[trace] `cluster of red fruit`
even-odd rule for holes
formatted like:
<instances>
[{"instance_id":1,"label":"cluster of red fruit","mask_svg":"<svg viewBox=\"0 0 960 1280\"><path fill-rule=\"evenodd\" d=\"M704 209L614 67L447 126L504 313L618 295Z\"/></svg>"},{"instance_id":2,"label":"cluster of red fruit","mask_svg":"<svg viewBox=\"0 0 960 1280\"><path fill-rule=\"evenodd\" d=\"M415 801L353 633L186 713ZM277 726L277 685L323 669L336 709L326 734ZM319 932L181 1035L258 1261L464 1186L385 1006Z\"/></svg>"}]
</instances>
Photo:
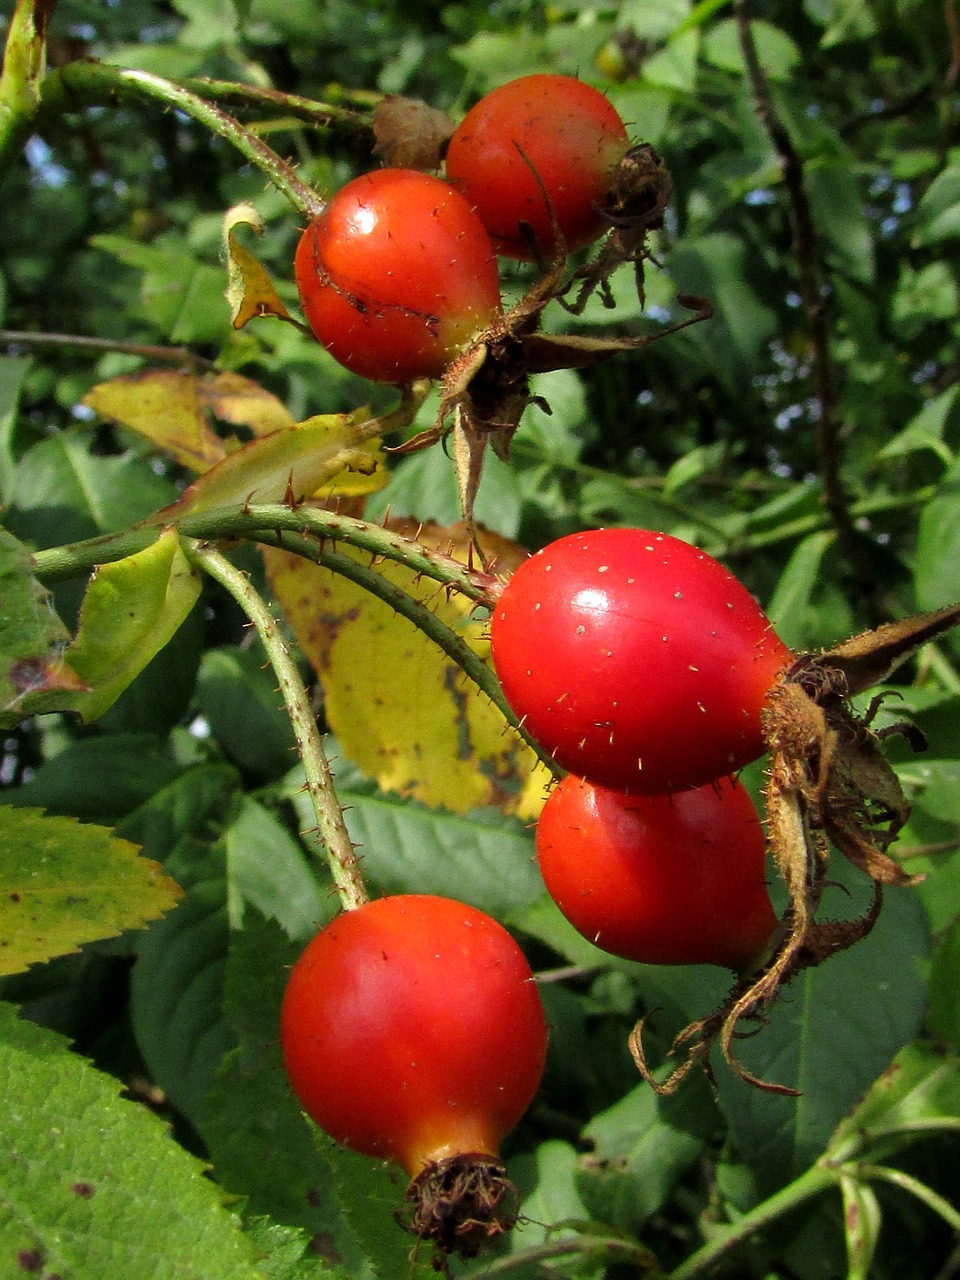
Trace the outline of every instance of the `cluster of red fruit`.
<instances>
[{"instance_id":1,"label":"cluster of red fruit","mask_svg":"<svg viewBox=\"0 0 960 1280\"><path fill-rule=\"evenodd\" d=\"M537 856L545 884L562 912L580 932L609 953L648 964L713 963L740 971L753 969L769 946L777 922L767 892L764 832L753 802L732 775L764 752L761 715L765 697L793 657L743 585L711 556L670 535L634 529L608 529L575 534L559 540L524 562L507 582L492 616L491 638L493 661L506 697L526 729L570 773L550 794L537 825Z\"/></svg>"},{"instance_id":2,"label":"cluster of red fruit","mask_svg":"<svg viewBox=\"0 0 960 1280\"><path fill-rule=\"evenodd\" d=\"M766 888L764 834L751 799L730 775L763 751L760 714L763 697L791 656L744 588L714 560L675 538L634 530L610 530L566 537L520 565L499 596L491 622L492 654L505 695L529 732L571 773L550 794L537 828L537 850L544 881L560 908L581 932L612 954L657 963L711 962L745 970L760 958L776 925ZM291 973L281 1013L286 1070L305 1109L327 1133L350 1148L399 1163L411 1178L411 1228L446 1251L474 1252L484 1238L512 1226L516 1208L498 1157L500 1142L528 1108L543 1074L547 1035L543 1009L527 961L509 933L484 913L449 899L423 895L385 897L343 913L313 939ZM446 152L446 180L413 170L383 168L345 186L301 235L294 266L304 312L316 336L338 361L357 374L389 384L442 376L455 359L502 320L496 253L545 263L596 239L611 225L611 175L631 147L623 123L604 95L569 77L542 75L517 80L483 98L453 133Z\"/></svg>"},{"instance_id":3,"label":"cluster of red fruit","mask_svg":"<svg viewBox=\"0 0 960 1280\"><path fill-rule=\"evenodd\" d=\"M545 74L523 77L491 92L471 109L449 139L445 159L446 180L414 169L388 168L366 173L344 186L302 233L295 259L295 273L303 311L317 339L346 369L374 381L397 384L441 376L456 356L503 317L496 255L546 263L558 253L588 245L610 227L611 175L631 146L626 129L615 108L602 93L572 77Z\"/></svg>"}]
</instances>

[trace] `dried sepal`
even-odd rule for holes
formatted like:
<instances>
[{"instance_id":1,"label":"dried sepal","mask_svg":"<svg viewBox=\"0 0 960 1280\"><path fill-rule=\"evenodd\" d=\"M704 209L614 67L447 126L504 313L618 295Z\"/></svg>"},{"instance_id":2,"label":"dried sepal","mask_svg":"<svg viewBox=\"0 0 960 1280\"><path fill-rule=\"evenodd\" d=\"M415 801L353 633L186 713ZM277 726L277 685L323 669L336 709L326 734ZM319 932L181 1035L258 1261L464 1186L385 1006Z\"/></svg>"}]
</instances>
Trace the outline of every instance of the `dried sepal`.
<instances>
[{"instance_id":1,"label":"dried sepal","mask_svg":"<svg viewBox=\"0 0 960 1280\"><path fill-rule=\"evenodd\" d=\"M764 737L770 759L765 795L768 844L789 899L768 960L757 973L741 975L721 1005L708 1016L689 1024L675 1038L667 1056L679 1060L666 1079L657 1079L646 1060L642 1043L643 1020L637 1023L628 1044L641 1075L661 1094L673 1093L695 1064L709 1068L709 1055L715 1043L732 1070L746 1082L771 1092L793 1094L795 1089L753 1076L737 1059L735 1045L746 1024L761 1025L785 984L805 969L817 966L868 936L879 916L885 886L911 886L923 877L909 876L887 852L909 816L910 807L896 774L881 752L884 738L898 732L919 748L923 738L909 726L896 724L878 732L871 725L884 696L875 697L864 715L850 705L851 696L865 691L927 642L960 623L960 604L865 632L825 653L800 655L768 694L763 715ZM818 920L832 848L847 858L872 880L872 900L861 916L840 920Z\"/></svg>"}]
</instances>

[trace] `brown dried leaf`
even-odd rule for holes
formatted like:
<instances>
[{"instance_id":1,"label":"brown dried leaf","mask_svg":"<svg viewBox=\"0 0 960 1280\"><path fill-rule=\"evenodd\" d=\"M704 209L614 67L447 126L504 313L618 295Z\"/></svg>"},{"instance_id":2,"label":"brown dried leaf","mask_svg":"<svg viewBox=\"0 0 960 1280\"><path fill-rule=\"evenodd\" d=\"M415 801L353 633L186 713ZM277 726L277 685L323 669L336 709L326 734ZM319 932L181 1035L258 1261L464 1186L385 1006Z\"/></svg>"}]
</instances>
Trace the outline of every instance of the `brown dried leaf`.
<instances>
[{"instance_id":1,"label":"brown dried leaf","mask_svg":"<svg viewBox=\"0 0 960 1280\"><path fill-rule=\"evenodd\" d=\"M863 692L889 677L890 673L924 644L960 624L960 602L936 611L885 624L873 630L867 631L820 655L817 660L820 665L843 675L847 693L852 696Z\"/></svg>"}]
</instances>

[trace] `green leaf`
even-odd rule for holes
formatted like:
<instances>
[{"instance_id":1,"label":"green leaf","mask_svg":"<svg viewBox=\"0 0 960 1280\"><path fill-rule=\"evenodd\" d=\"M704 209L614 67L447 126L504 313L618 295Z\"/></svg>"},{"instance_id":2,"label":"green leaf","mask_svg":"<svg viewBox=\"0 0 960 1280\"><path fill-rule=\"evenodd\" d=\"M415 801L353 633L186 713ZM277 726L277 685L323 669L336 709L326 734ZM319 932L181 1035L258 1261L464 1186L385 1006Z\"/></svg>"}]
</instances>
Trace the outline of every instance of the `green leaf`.
<instances>
[{"instance_id":1,"label":"green leaf","mask_svg":"<svg viewBox=\"0 0 960 1280\"><path fill-rule=\"evenodd\" d=\"M755 19L749 24L760 62L767 77L774 80L788 79L801 59L801 53L794 40L779 28L761 19ZM729 17L711 26L704 36L703 55L705 60L722 69L743 76L746 70L736 22Z\"/></svg>"},{"instance_id":2,"label":"green leaf","mask_svg":"<svg viewBox=\"0 0 960 1280\"><path fill-rule=\"evenodd\" d=\"M9 729L25 718L56 705L72 691L83 685L63 657L70 634L53 608L50 594L31 573L31 558L26 548L6 530L0 529L0 727Z\"/></svg>"},{"instance_id":3,"label":"green leaf","mask_svg":"<svg viewBox=\"0 0 960 1280\"><path fill-rule=\"evenodd\" d=\"M867 221L863 202L857 186L853 157L842 153L839 157L824 157L807 166L805 174L813 215L831 253L834 270L865 285L873 280L875 271L873 236Z\"/></svg>"},{"instance_id":4,"label":"green leaf","mask_svg":"<svg viewBox=\"0 0 960 1280\"><path fill-rule=\"evenodd\" d=\"M77 634L68 651L69 662L88 689L65 698L60 706L78 712L85 721L95 720L110 707L160 649L165 646L193 608L201 589L200 577L184 556L176 530L169 528L149 547L120 561L100 566L92 577L84 597Z\"/></svg>"},{"instance_id":5,"label":"green leaf","mask_svg":"<svg viewBox=\"0 0 960 1280\"><path fill-rule=\"evenodd\" d=\"M466 815L452 815L384 792L338 785L350 836L363 860L364 877L382 893L413 892L451 896L497 916L535 900L544 890L534 860L531 834L517 821L506 820L498 810L478 810ZM317 823L307 796L301 791L295 773L287 784L302 827L306 829Z\"/></svg>"},{"instance_id":6,"label":"green leaf","mask_svg":"<svg viewBox=\"0 0 960 1280\"><path fill-rule=\"evenodd\" d=\"M139 856L136 846L116 837L104 827L82 824L71 818L47 816L38 810L1 806L0 811L0 976L20 971L39 961L78 950L82 943L113 936L131 928L140 928L173 907L182 894L179 886L153 861Z\"/></svg>"},{"instance_id":7,"label":"green leaf","mask_svg":"<svg viewBox=\"0 0 960 1280\"><path fill-rule=\"evenodd\" d=\"M955 919L938 941L933 952L929 991L929 1019L930 1029L940 1042L955 1052L960 1052L960 919Z\"/></svg>"},{"instance_id":8,"label":"green leaf","mask_svg":"<svg viewBox=\"0 0 960 1280\"><path fill-rule=\"evenodd\" d=\"M90 243L128 265L142 269L141 297L146 314L168 340L175 343L223 342L230 329L229 311L224 295L225 275L222 270L198 261L186 247L179 247L175 239L169 244L147 244L115 235L102 234L91 236Z\"/></svg>"},{"instance_id":9,"label":"green leaf","mask_svg":"<svg viewBox=\"0 0 960 1280\"><path fill-rule=\"evenodd\" d=\"M0 502L4 505L9 502L12 492L16 463L13 445L20 392L31 365L31 361L24 357L0 356ZM3 294L2 278L0 278L0 308Z\"/></svg>"},{"instance_id":10,"label":"green leaf","mask_svg":"<svg viewBox=\"0 0 960 1280\"><path fill-rule=\"evenodd\" d=\"M920 516L916 548L914 578L917 603L921 609L933 609L960 599L960 574L957 569L960 562L960 459L943 478L937 496L925 505Z\"/></svg>"},{"instance_id":11,"label":"green leaf","mask_svg":"<svg viewBox=\"0 0 960 1280\"><path fill-rule=\"evenodd\" d=\"M659 89L667 89L685 93L692 93L696 82L697 64L700 42L700 31L696 28L690 28L669 40L665 47L646 61L643 67L643 79L645 83Z\"/></svg>"},{"instance_id":12,"label":"green leaf","mask_svg":"<svg viewBox=\"0 0 960 1280\"><path fill-rule=\"evenodd\" d=\"M662 1207L683 1175L699 1158L717 1126L718 1114L705 1078L698 1075L672 1096L660 1098L647 1084L639 1085L607 1110L596 1115L585 1127L583 1136L594 1144L591 1153L578 1159L577 1187L593 1218L638 1235L648 1217Z\"/></svg>"},{"instance_id":13,"label":"green leaf","mask_svg":"<svg viewBox=\"0 0 960 1280\"><path fill-rule=\"evenodd\" d=\"M842 1117L902 1046L918 1033L926 993L921 971L929 946L925 919L916 895L909 889L887 891L878 923L862 942L795 978L756 1036L735 1042L736 1054L750 1071L762 1078L802 1091L799 1098L772 1095L740 1081L725 1070L718 1072L721 1104L744 1158L752 1166L762 1187L769 1190L803 1171L819 1155ZM824 915L852 915L870 899L862 877L837 859L830 867L830 879L840 883L827 894Z\"/></svg>"},{"instance_id":14,"label":"green leaf","mask_svg":"<svg viewBox=\"0 0 960 1280\"><path fill-rule=\"evenodd\" d=\"M81 738L65 747L60 753L45 761L28 782L5 793L7 803L33 806L90 820L115 820L141 805L159 788L169 783L179 770L166 744L149 734L116 734ZM122 833L142 844L139 836Z\"/></svg>"},{"instance_id":15,"label":"green leaf","mask_svg":"<svg viewBox=\"0 0 960 1280\"><path fill-rule=\"evenodd\" d=\"M916 243L930 246L960 235L960 163L953 163L937 175L923 194L916 208L916 229L913 237Z\"/></svg>"},{"instance_id":16,"label":"green leaf","mask_svg":"<svg viewBox=\"0 0 960 1280\"><path fill-rule=\"evenodd\" d=\"M222 1057L235 1043L235 1037L222 1016L224 977L229 940L225 870L223 853L186 838L168 864L187 891L180 904L148 932L138 950L138 959L131 976L131 1017L137 1043L152 1076L177 1108L192 1121L197 1117Z\"/></svg>"},{"instance_id":17,"label":"green leaf","mask_svg":"<svg viewBox=\"0 0 960 1280\"><path fill-rule=\"evenodd\" d=\"M904 1045L884 1072L876 1079L852 1113L839 1124L829 1144L828 1157L847 1160L863 1154L874 1162L921 1134L943 1129L956 1129L960 1120L960 1057L940 1052L928 1043L918 1041Z\"/></svg>"},{"instance_id":18,"label":"green leaf","mask_svg":"<svg viewBox=\"0 0 960 1280\"><path fill-rule=\"evenodd\" d=\"M560 1225L566 1222L581 1222L589 1218L589 1210L579 1194L576 1177L577 1151L571 1144L558 1140L549 1140L540 1144L534 1153L522 1155L511 1161L509 1171L522 1195L520 1206L520 1221L511 1238L511 1251L518 1252L573 1233L573 1228Z\"/></svg>"},{"instance_id":19,"label":"green leaf","mask_svg":"<svg viewBox=\"0 0 960 1280\"><path fill-rule=\"evenodd\" d=\"M0 1128L4 1157L0 1171L0 1257L4 1276L57 1275L66 1280L155 1280L162 1275L192 1280L263 1280L251 1247L198 1160L170 1140L167 1126L146 1108L120 1097L121 1083L97 1071L71 1052L63 1038L18 1018L12 1006L0 1004L0 1091L4 1100Z\"/></svg>"},{"instance_id":20,"label":"green leaf","mask_svg":"<svg viewBox=\"0 0 960 1280\"><path fill-rule=\"evenodd\" d=\"M207 721L220 747L239 767L258 781L268 781L289 771L295 748L295 738L271 669L266 666L262 647L234 647L207 650L202 659L196 688L196 707Z\"/></svg>"},{"instance_id":21,"label":"green leaf","mask_svg":"<svg viewBox=\"0 0 960 1280\"><path fill-rule=\"evenodd\" d=\"M885 459L898 458L919 450L930 450L949 467L955 455L944 439L946 431L953 421L955 407L960 396L960 384L955 384L925 403L921 409L877 454L878 458Z\"/></svg>"},{"instance_id":22,"label":"green leaf","mask_svg":"<svg viewBox=\"0 0 960 1280\"><path fill-rule=\"evenodd\" d=\"M314 875L307 865L302 846L268 810L249 796L244 796L222 837L226 854L228 911L231 929L240 929L243 923L245 906L249 903L266 917L277 921L292 939L309 938L330 912Z\"/></svg>"},{"instance_id":23,"label":"green leaf","mask_svg":"<svg viewBox=\"0 0 960 1280\"><path fill-rule=\"evenodd\" d=\"M749 283L753 274L744 242L725 232L712 232L699 236L684 237L672 248L669 270L679 292L711 298L715 308L714 315L704 328L710 332L692 331L691 339L701 350L704 357L721 377L744 376L754 364L760 351L776 329L776 315L758 296Z\"/></svg>"},{"instance_id":24,"label":"green leaf","mask_svg":"<svg viewBox=\"0 0 960 1280\"><path fill-rule=\"evenodd\" d=\"M90 431L83 429L69 429L31 447L18 464L12 498L16 511L11 523L18 535L40 547L52 546L126 528L170 501L175 490L169 481L158 476L144 459L131 455L105 456L92 452Z\"/></svg>"},{"instance_id":25,"label":"green leaf","mask_svg":"<svg viewBox=\"0 0 960 1280\"><path fill-rule=\"evenodd\" d=\"M781 576L766 612L780 638L791 648L803 648L809 644L811 603L822 588L822 561L836 539L833 531L822 531L809 535L800 542L792 554Z\"/></svg>"},{"instance_id":26,"label":"green leaf","mask_svg":"<svg viewBox=\"0 0 960 1280\"><path fill-rule=\"evenodd\" d=\"M395 1216L396 1211L402 1208L407 1182L406 1176L395 1166L352 1151L335 1143L317 1127L311 1124L317 1150L327 1166L346 1216L368 1263L379 1280L391 1280L402 1275L407 1280L428 1280L437 1274L431 1265L429 1250L412 1248L412 1239L399 1228Z\"/></svg>"},{"instance_id":27,"label":"green leaf","mask_svg":"<svg viewBox=\"0 0 960 1280\"><path fill-rule=\"evenodd\" d=\"M346 1218L327 1162L317 1150L313 1129L301 1111L284 1072L278 1034L280 1007L288 971L299 951L279 927L252 910L246 914L243 930L232 935L226 975L224 1012L240 1043L222 1061L197 1119L219 1184L231 1193L246 1197L249 1211L302 1229L316 1242L326 1260L341 1264L352 1278L372 1275Z\"/></svg>"}]
</instances>

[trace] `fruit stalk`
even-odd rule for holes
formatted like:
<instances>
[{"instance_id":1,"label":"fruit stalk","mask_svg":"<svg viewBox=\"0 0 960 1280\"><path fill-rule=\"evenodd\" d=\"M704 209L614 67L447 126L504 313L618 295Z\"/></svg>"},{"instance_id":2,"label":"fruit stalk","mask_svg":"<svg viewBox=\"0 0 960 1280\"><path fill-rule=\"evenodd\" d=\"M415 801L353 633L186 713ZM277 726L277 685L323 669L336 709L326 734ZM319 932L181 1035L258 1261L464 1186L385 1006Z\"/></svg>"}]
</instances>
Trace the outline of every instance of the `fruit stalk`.
<instances>
[{"instance_id":1,"label":"fruit stalk","mask_svg":"<svg viewBox=\"0 0 960 1280\"><path fill-rule=\"evenodd\" d=\"M235 567L222 553L208 544L189 542L186 548L190 559L227 590L242 608L256 629L274 670L295 735L297 747L306 776L306 789L313 803L317 824L313 832L321 842L343 909L352 910L368 900L360 871L359 862L345 825L342 809L337 799L327 758L305 686L270 609L243 572Z\"/></svg>"},{"instance_id":2,"label":"fruit stalk","mask_svg":"<svg viewBox=\"0 0 960 1280\"><path fill-rule=\"evenodd\" d=\"M119 95L151 98L180 111L232 145L253 165L262 171L274 187L307 219L315 217L322 211L325 202L274 150L227 112L193 92L165 78L140 70L114 67L100 63L76 61L45 77L41 93L41 109L61 111L78 106L77 99L99 101Z\"/></svg>"}]
</instances>

